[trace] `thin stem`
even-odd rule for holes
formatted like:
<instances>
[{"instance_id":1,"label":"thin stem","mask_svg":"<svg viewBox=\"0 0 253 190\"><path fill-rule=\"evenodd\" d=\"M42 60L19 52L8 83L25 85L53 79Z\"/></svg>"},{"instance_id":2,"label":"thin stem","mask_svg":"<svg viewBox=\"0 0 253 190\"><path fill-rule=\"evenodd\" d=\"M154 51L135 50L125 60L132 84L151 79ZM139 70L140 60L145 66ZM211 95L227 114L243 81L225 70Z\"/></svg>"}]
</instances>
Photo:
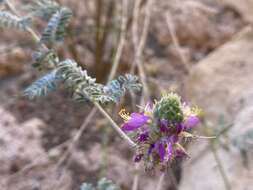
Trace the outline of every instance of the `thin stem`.
<instances>
[{"instance_id":1,"label":"thin stem","mask_svg":"<svg viewBox=\"0 0 253 190\"><path fill-rule=\"evenodd\" d=\"M187 163L187 165L192 165L194 164L205 155L206 155L206 154L209 150L210 146L211 148L210 142L208 145L203 148L203 149L199 151L198 155L194 158L192 158L190 162ZM230 124L228 125L223 129L216 134L214 135L216 135L216 139L219 139L220 135L221 136L232 128L233 124Z\"/></svg>"},{"instance_id":2,"label":"thin stem","mask_svg":"<svg viewBox=\"0 0 253 190\"><path fill-rule=\"evenodd\" d=\"M189 72L189 66L188 66L186 58L180 46L179 41L176 34L175 27L171 18L171 16L169 12L168 12L166 16L166 20L167 24L172 40L173 43L178 53L182 63L183 63L184 68L187 73Z\"/></svg>"},{"instance_id":3,"label":"thin stem","mask_svg":"<svg viewBox=\"0 0 253 190\"><path fill-rule=\"evenodd\" d=\"M26 30L31 34L31 35L34 41L38 42L39 40L40 42L40 37L36 34L34 30L29 27L28 26ZM43 44L42 46L46 49L49 49Z\"/></svg>"},{"instance_id":4,"label":"thin stem","mask_svg":"<svg viewBox=\"0 0 253 190\"><path fill-rule=\"evenodd\" d=\"M101 147L102 145L101 149L102 147L101 156L100 163L99 176L101 179L104 175L105 177L107 172L108 166L109 156L109 151L108 146L110 138L109 136L111 128L106 128L108 127L104 128L103 129L102 143Z\"/></svg>"},{"instance_id":5,"label":"thin stem","mask_svg":"<svg viewBox=\"0 0 253 190\"><path fill-rule=\"evenodd\" d=\"M227 175L224 168L221 160L218 155L217 149L215 145L215 141L213 139L211 140L210 141L210 145L213 155L218 167L220 173L224 183L226 190L231 190L231 186ZM212 134L211 133L208 128L206 124L204 126L205 133L208 135Z\"/></svg>"},{"instance_id":6,"label":"thin stem","mask_svg":"<svg viewBox=\"0 0 253 190\"><path fill-rule=\"evenodd\" d=\"M93 102L93 103L98 110L102 113L103 117L104 115L112 125L113 128L118 132L120 136L124 139L133 147L137 146L136 145L120 128L115 122L109 115L100 105L99 103L95 102ZM6 3L10 10L15 14L18 16L20 15L12 3L8 0L6 0ZM32 28L28 28L28 30L36 41L39 42L40 40L40 39L36 33L34 32ZM79 137L81 134L82 133L78 134L76 138L79 139ZM91 115L93 116L92 113Z\"/></svg>"},{"instance_id":7,"label":"thin stem","mask_svg":"<svg viewBox=\"0 0 253 190\"><path fill-rule=\"evenodd\" d=\"M212 141L211 144L211 149L214 156L216 162L218 166L218 168L223 179L223 180L226 190L231 190L231 186L224 168L220 158L219 159L218 153L216 147Z\"/></svg>"},{"instance_id":8,"label":"thin stem","mask_svg":"<svg viewBox=\"0 0 253 190\"><path fill-rule=\"evenodd\" d=\"M64 163L64 162L68 157L70 154L72 149L74 148L75 144L79 139L86 128L89 122L95 114L98 109L106 119L107 118L110 123L111 123L113 128L118 132L120 136L128 142L131 147L136 147L136 145L120 128L115 122L101 106L96 102L92 102L95 106L90 113L86 118L77 134L74 137L72 141L67 150L58 162L57 161L56 168L57 168ZM37 42L41 41L40 40L40 37L36 34L32 28L28 27L27 26L27 31L31 34L32 38ZM19 14L14 5L8 0L5 0L6 4L11 11L18 16L19 16ZM48 49L44 44L43 47L43 48ZM28 165L27 170L28 170L32 167L30 167ZM17 172L20 173L22 172Z\"/></svg>"},{"instance_id":9,"label":"thin stem","mask_svg":"<svg viewBox=\"0 0 253 190\"><path fill-rule=\"evenodd\" d=\"M137 42L138 38L137 30L138 18L139 2L137 2L135 6L136 11L134 11L133 30L134 33L135 31L134 38L134 44L136 53L135 56L134 64L133 64L131 69L131 73L135 72L134 71L135 66L137 66L139 71L140 78L143 85L143 93L145 98L149 97L150 93L149 94L149 89L147 83L146 74L145 76L145 71L142 60L142 56L145 46L149 28L151 15L151 10L154 0L148 0L145 10L145 16L143 29L141 37L139 43Z\"/></svg>"},{"instance_id":10,"label":"thin stem","mask_svg":"<svg viewBox=\"0 0 253 190\"><path fill-rule=\"evenodd\" d=\"M118 47L116 53L113 63L108 79L108 81L111 81L114 77L116 73L117 69L119 65L120 58L122 54L123 48L125 43L126 37L127 20L128 20L127 16L128 8L128 0L122 0L122 13L121 26L120 39Z\"/></svg>"},{"instance_id":11,"label":"thin stem","mask_svg":"<svg viewBox=\"0 0 253 190\"><path fill-rule=\"evenodd\" d=\"M96 75L100 73L102 71L100 71L102 67L101 64L103 52L103 47L102 40L104 31L101 29L103 29L102 22L103 1L101 0L95 0L96 12L95 19L96 27L95 42L96 46L95 53L95 65Z\"/></svg>"},{"instance_id":12,"label":"thin stem","mask_svg":"<svg viewBox=\"0 0 253 190\"><path fill-rule=\"evenodd\" d=\"M137 162L135 165L135 171L134 175L133 184L131 189L134 190L138 190L139 178L139 170L138 172L139 168L139 164Z\"/></svg>"},{"instance_id":13,"label":"thin stem","mask_svg":"<svg viewBox=\"0 0 253 190\"><path fill-rule=\"evenodd\" d=\"M5 2L7 6L12 12L18 16L20 16L17 10L13 4L8 0L5 0Z\"/></svg>"},{"instance_id":14,"label":"thin stem","mask_svg":"<svg viewBox=\"0 0 253 190\"><path fill-rule=\"evenodd\" d=\"M105 77L104 73L107 73L107 64L103 64L103 59L105 52L106 45L108 38L109 32L113 26L113 21L115 10L115 4L114 0L108 0L108 5L104 19L103 20L103 16L102 12L105 6L106 5L104 0L96 0L97 11L96 22L96 26L97 30L96 35L96 39L95 64L95 72L96 78L98 82L102 82L102 81Z\"/></svg>"},{"instance_id":15,"label":"thin stem","mask_svg":"<svg viewBox=\"0 0 253 190\"><path fill-rule=\"evenodd\" d=\"M73 150L76 142L79 140L84 131L87 127L92 118L96 113L97 112L97 108L93 108L89 114L86 118L85 120L78 131L73 138L70 145L69 145L67 150L66 151L61 157L59 161L57 162L56 166L58 167L63 164L66 159L70 154L71 150Z\"/></svg>"},{"instance_id":16,"label":"thin stem","mask_svg":"<svg viewBox=\"0 0 253 190\"><path fill-rule=\"evenodd\" d=\"M159 178L157 185L155 190L162 190L164 180L165 176L165 175L164 171Z\"/></svg>"},{"instance_id":17,"label":"thin stem","mask_svg":"<svg viewBox=\"0 0 253 190\"><path fill-rule=\"evenodd\" d=\"M31 34L31 36L35 42L39 42L40 40L40 38L35 32L32 28L28 27L26 27L26 31ZM18 11L15 7L9 0L5 0L5 2L7 6L15 15L20 17L20 15ZM43 48L48 49L44 44L43 43Z\"/></svg>"},{"instance_id":18,"label":"thin stem","mask_svg":"<svg viewBox=\"0 0 253 190\"><path fill-rule=\"evenodd\" d=\"M113 128L117 131L120 136L127 141L130 146L135 147L136 147L136 144L127 136L115 122L109 115L101 106L99 103L95 102L94 103L94 104L102 114L105 118L106 117L111 124Z\"/></svg>"},{"instance_id":19,"label":"thin stem","mask_svg":"<svg viewBox=\"0 0 253 190\"><path fill-rule=\"evenodd\" d=\"M138 40L139 42L138 35L138 18L139 12L141 1L142 0L135 0L133 14L132 30L132 38L134 47L134 51L136 52L138 45Z\"/></svg>"},{"instance_id":20,"label":"thin stem","mask_svg":"<svg viewBox=\"0 0 253 190\"><path fill-rule=\"evenodd\" d=\"M168 172L168 174L170 178L170 180L172 184L174 189L177 190L178 188L176 177L172 169L172 168L171 166Z\"/></svg>"},{"instance_id":21,"label":"thin stem","mask_svg":"<svg viewBox=\"0 0 253 190\"><path fill-rule=\"evenodd\" d=\"M201 139L215 139L218 137L214 136L203 136L193 135L192 138Z\"/></svg>"}]
</instances>

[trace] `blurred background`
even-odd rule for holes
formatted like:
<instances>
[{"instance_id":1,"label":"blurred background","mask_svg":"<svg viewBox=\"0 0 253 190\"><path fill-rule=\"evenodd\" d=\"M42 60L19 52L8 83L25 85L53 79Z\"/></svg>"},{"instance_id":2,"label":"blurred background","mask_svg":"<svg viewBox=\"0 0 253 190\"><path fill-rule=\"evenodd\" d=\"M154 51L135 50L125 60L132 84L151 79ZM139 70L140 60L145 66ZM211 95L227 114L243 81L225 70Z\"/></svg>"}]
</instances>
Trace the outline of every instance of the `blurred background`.
<instances>
[{"instance_id":1,"label":"blurred background","mask_svg":"<svg viewBox=\"0 0 253 190\"><path fill-rule=\"evenodd\" d=\"M253 31L251 23L253 22L253 0L87 0L78 1L70 0L57 0L60 4L71 8L74 14L64 43L57 48L60 58L73 58L99 82L106 83L110 75L113 63L119 63L115 76L126 73L133 73L139 76L144 86L143 92L133 96L127 94L118 105L109 106L107 110L119 125L122 121L118 115L119 110L124 107L130 112L138 110L137 106L146 101L160 97L161 92L171 90L180 94L184 100L202 108L204 112L203 124L194 130L201 136L217 136L215 140L198 139L188 144L187 149L192 158L175 161L162 180L161 190L251 190L253 185L252 153L253 141L253 74ZM84 182L94 183L102 177L106 177L119 185L124 190L155 190L159 181L160 172L145 172L142 164L136 165L132 162L133 151L110 127L108 121L98 112L94 112L92 117L88 117L93 109L90 103L79 104L71 100L70 93L62 88L40 99L32 101L19 97L23 90L42 74L32 67L31 53L35 46L29 34L9 29L0 28L0 180L1 190L76 190ZM27 14L22 7L28 5L29 1L10 0L23 15ZM34 28L37 33L42 32L45 24L40 21ZM74 139L86 121L88 124L82 132L80 138ZM5 8L0 5L0 11Z\"/></svg>"}]
</instances>

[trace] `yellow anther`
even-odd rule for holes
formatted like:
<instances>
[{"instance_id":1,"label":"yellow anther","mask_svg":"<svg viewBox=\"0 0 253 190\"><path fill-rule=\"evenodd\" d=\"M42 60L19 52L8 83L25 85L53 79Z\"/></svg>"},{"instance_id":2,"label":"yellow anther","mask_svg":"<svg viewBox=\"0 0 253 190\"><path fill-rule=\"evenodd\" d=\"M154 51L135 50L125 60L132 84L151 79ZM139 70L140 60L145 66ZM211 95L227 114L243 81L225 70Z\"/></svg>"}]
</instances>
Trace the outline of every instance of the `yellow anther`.
<instances>
[{"instance_id":1,"label":"yellow anther","mask_svg":"<svg viewBox=\"0 0 253 190\"><path fill-rule=\"evenodd\" d=\"M199 108L195 106L196 107L192 107L191 110L191 112L197 116L202 116L203 115L203 111Z\"/></svg>"},{"instance_id":2,"label":"yellow anther","mask_svg":"<svg viewBox=\"0 0 253 190\"><path fill-rule=\"evenodd\" d=\"M119 113L119 114L123 120L128 121L130 118L130 114L126 112L126 110L125 109L121 109Z\"/></svg>"}]
</instances>

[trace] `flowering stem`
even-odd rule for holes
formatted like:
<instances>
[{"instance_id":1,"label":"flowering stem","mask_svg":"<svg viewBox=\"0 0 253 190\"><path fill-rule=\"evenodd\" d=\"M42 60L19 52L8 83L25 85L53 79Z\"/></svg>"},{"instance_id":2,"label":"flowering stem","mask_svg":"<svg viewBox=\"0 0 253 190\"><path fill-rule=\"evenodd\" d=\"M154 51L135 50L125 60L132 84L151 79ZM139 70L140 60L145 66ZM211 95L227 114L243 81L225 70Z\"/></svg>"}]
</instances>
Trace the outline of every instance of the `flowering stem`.
<instances>
[{"instance_id":1,"label":"flowering stem","mask_svg":"<svg viewBox=\"0 0 253 190\"><path fill-rule=\"evenodd\" d=\"M9 0L5 0L5 2L7 6L16 16L20 17L20 15L16 8L15 7ZM40 40L40 38L35 32L32 28L28 27L26 27L26 31L30 33L31 35L31 36L35 42L39 42ZM43 43L42 47L43 45L43 48L48 49Z\"/></svg>"},{"instance_id":2,"label":"flowering stem","mask_svg":"<svg viewBox=\"0 0 253 190\"><path fill-rule=\"evenodd\" d=\"M138 186L140 177L139 170L139 165L140 167L139 163L136 163L135 166L134 177L132 186L131 190L138 190Z\"/></svg>"},{"instance_id":3,"label":"flowering stem","mask_svg":"<svg viewBox=\"0 0 253 190\"><path fill-rule=\"evenodd\" d=\"M92 103L98 108L98 110L103 114L101 115L105 116L112 125L112 126L118 133L122 138L126 140L129 144L130 145L133 147L136 147L136 144L127 136L115 122L109 115L101 106L99 103L95 102Z\"/></svg>"},{"instance_id":4,"label":"flowering stem","mask_svg":"<svg viewBox=\"0 0 253 190\"><path fill-rule=\"evenodd\" d=\"M64 164L65 161L69 156L71 152L71 150L73 150L75 146L75 144L79 139L88 125L93 116L96 114L97 110L96 108L93 108L89 114L86 118L85 120L78 131L73 138L71 142L68 146L67 150L65 152L57 162L56 166L57 168L63 164Z\"/></svg>"},{"instance_id":5,"label":"flowering stem","mask_svg":"<svg viewBox=\"0 0 253 190\"><path fill-rule=\"evenodd\" d=\"M193 135L192 139L193 138L200 139L215 139L218 137L214 136L203 136Z\"/></svg>"},{"instance_id":6,"label":"flowering stem","mask_svg":"<svg viewBox=\"0 0 253 190\"><path fill-rule=\"evenodd\" d=\"M176 177L174 173L173 172L172 168L171 166L168 172L169 178L170 176L171 185L173 185L174 190L178 190L178 185Z\"/></svg>"},{"instance_id":7,"label":"flowering stem","mask_svg":"<svg viewBox=\"0 0 253 190\"><path fill-rule=\"evenodd\" d=\"M128 142L132 147L136 147L136 144L125 134L115 122L108 114L100 105L99 103L95 102L93 102L93 103L97 109L101 112L103 116L105 116L112 125L113 128L118 132L120 136ZM19 14L14 5L8 0L5 0L6 4L11 11L18 16L19 16ZM27 30L31 35L36 42L39 42L40 40L39 36L36 34L32 28L28 27ZM44 48L49 49L45 46L44 44Z\"/></svg>"},{"instance_id":8,"label":"flowering stem","mask_svg":"<svg viewBox=\"0 0 253 190\"><path fill-rule=\"evenodd\" d=\"M221 160L218 155L217 149L215 145L215 142L212 138L210 141L210 145L213 155L218 167L220 173L224 183L225 187L226 190L231 190L231 186L229 180L222 163ZM209 135L210 135L211 131L210 133L209 129L205 123L204 125L204 129L206 134Z\"/></svg>"},{"instance_id":9,"label":"flowering stem","mask_svg":"<svg viewBox=\"0 0 253 190\"><path fill-rule=\"evenodd\" d=\"M214 157L219 169L221 175L223 179L226 190L231 190L231 186L227 176L225 170L219 157L218 154L217 150L213 142L211 142L211 147Z\"/></svg>"},{"instance_id":10,"label":"flowering stem","mask_svg":"<svg viewBox=\"0 0 253 190\"><path fill-rule=\"evenodd\" d=\"M155 190L161 190L162 188L165 175L165 173L162 173L160 177L159 176L159 181L158 182Z\"/></svg>"}]
</instances>

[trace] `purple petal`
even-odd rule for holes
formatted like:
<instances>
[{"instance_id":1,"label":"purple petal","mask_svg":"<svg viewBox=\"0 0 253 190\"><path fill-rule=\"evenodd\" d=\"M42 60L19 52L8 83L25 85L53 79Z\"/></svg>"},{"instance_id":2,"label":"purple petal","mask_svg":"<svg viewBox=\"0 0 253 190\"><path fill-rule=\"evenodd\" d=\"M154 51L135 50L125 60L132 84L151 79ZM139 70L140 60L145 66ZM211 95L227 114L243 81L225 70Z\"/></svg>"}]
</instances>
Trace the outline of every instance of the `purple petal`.
<instances>
[{"instance_id":1,"label":"purple petal","mask_svg":"<svg viewBox=\"0 0 253 190\"><path fill-rule=\"evenodd\" d=\"M172 156L173 152L173 150L172 143L168 143L167 146L167 153L169 158Z\"/></svg>"},{"instance_id":2,"label":"purple petal","mask_svg":"<svg viewBox=\"0 0 253 190\"><path fill-rule=\"evenodd\" d=\"M161 161L164 161L166 151L163 143L159 142L156 147L156 149L160 157Z\"/></svg>"},{"instance_id":3,"label":"purple petal","mask_svg":"<svg viewBox=\"0 0 253 190\"><path fill-rule=\"evenodd\" d=\"M173 144L175 144L178 140L178 136L176 135L172 135L168 137L167 142Z\"/></svg>"},{"instance_id":4,"label":"purple petal","mask_svg":"<svg viewBox=\"0 0 253 190\"><path fill-rule=\"evenodd\" d=\"M136 129L140 127L140 126L133 125L126 123L125 122L122 126L122 130L125 131L131 131Z\"/></svg>"},{"instance_id":5,"label":"purple petal","mask_svg":"<svg viewBox=\"0 0 253 190\"><path fill-rule=\"evenodd\" d=\"M180 123L179 123L177 124L176 125L176 133L178 134L184 130L184 125Z\"/></svg>"},{"instance_id":6,"label":"purple petal","mask_svg":"<svg viewBox=\"0 0 253 190\"><path fill-rule=\"evenodd\" d=\"M130 117L133 118L143 118L143 117L148 119L148 116L145 116L144 113L140 113L134 112L132 113L131 113Z\"/></svg>"},{"instance_id":7,"label":"purple petal","mask_svg":"<svg viewBox=\"0 0 253 190\"><path fill-rule=\"evenodd\" d=\"M168 128L168 121L164 119L160 121L159 120L160 130L160 131L165 133L169 131Z\"/></svg>"},{"instance_id":8,"label":"purple petal","mask_svg":"<svg viewBox=\"0 0 253 190\"><path fill-rule=\"evenodd\" d=\"M193 115L192 115L190 116L186 119L186 120L183 125L187 128L185 129L190 129L196 126L200 121L198 117Z\"/></svg>"},{"instance_id":9,"label":"purple petal","mask_svg":"<svg viewBox=\"0 0 253 190\"><path fill-rule=\"evenodd\" d=\"M127 122L123 124L122 129L124 131L131 131L137 129L143 125L148 122L149 117L144 115L143 113L133 113L130 115L130 119Z\"/></svg>"}]
</instances>

